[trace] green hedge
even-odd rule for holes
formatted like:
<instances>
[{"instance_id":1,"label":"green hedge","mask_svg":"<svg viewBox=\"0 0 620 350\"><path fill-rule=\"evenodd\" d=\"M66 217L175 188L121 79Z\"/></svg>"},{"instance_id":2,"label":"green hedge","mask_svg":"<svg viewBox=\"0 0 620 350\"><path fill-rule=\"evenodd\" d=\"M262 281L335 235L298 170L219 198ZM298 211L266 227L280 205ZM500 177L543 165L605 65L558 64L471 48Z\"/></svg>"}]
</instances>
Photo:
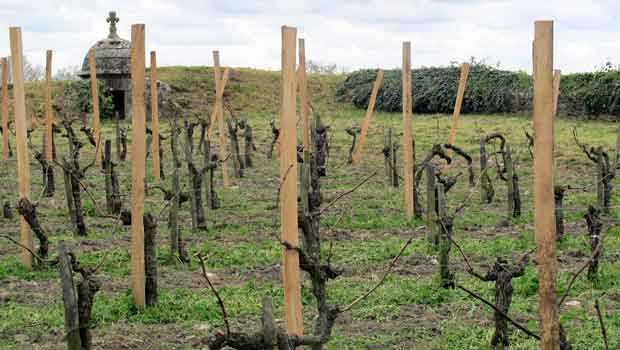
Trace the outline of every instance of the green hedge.
<instances>
[{"instance_id":1,"label":"green hedge","mask_svg":"<svg viewBox=\"0 0 620 350\"><path fill-rule=\"evenodd\" d=\"M532 78L524 72L502 70L482 64L474 63L471 68L462 106L462 113L511 113L530 110L532 97ZM571 74L562 76L559 105L560 113L572 115L607 115L620 116L620 70L609 67L596 72ZM460 74L459 66L433 67L412 70L413 110L417 113L452 113ZM366 108L377 70L358 70L348 75L336 91L337 98L342 101L349 101L358 108ZM376 109L391 112L401 111L401 70L387 70L377 97Z\"/></svg>"}]
</instances>

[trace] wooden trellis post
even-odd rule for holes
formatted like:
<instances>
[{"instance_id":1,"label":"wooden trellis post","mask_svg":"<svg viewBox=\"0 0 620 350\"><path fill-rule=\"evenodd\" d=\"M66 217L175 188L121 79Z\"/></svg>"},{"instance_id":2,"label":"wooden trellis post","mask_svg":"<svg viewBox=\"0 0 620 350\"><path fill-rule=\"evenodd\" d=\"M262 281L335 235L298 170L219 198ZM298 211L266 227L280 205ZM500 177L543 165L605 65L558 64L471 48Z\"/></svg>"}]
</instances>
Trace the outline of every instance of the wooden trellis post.
<instances>
[{"instance_id":1,"label":"wooden trellis post","mask_svg":"<svg viewBox=\"0 0 620 350\"><path fill-rule=\"evenodd\" d=\"M561 74L561 70L557 69L555 71L554 69L553 82L553 116L556 117L557 115L559 99L560 88Z\"/></svg>"},{"instance_id":2,"label":"wooden trellis post","mask_svg":"<svg viewBox=\"0 0 620 350\"><path fill-rule=\"evenodd\" d=\"M96 145L96 152L95 154L96 164L98 167L102 167L101 150L101 130L100 115L99 100L97 79L96 70L96 59L94 50L91 50L88 57L90 73L91 86L91 90L93 109L92 121L93 129L93 135L95 139Z\"/></svg>"},{"instance_id":3,"label":"wooden trellis post","mask_svg":"<svg viewBox=\"0 0 620 350\"><path fill-rule=\"evenodd\" d=\"M555 209L553 183L553 115L554 111L553 84L553 21L535 21L534 58L534 101L533 105L534 141L534 212L535 232L538 249L539 297L539 306L542 332L541 345L541 350L559 350L559 316L556 292L556 242L554 213Z\"/></svg>"},{"instance_id":4,"label":"wooden trellis post","mask_svg":"<svg viewBox=\"0 0 620 350\"><path fill-rule=\"evenodd\" d=\"M45 110L46 114L45 119L45 160L51 163L53 160L53 125L52 94L52 89L51 85L52 77L52 50L47 50L46 55L46 74L45 97Z\"/></svg>"},{"instance_id":5,"label":"wooden trellis post","mask_svg":"<svg viewBox=\"0 0 620 350\"><path fill-rule=\"evenodd\" d=\"M230 187L231 185L228 172L228 162L227 158L225 129L223 113L223 92L220 67L220 60L219 51L213 51L214 67L214 73L216 93L216 106L215 106L218 124L219 138L219 148L220 160L222 161L221 165L224 187Z\"/></svg>"},{"instance_id":6,"label":"wooden trellis post","mask_svg":"<svg viewBox=\"0 0 620 350\"><path fill-rule=\"evenodd\" d=\"M207 133L209 139L211 140L213 132L213 128L214 128L216 121L217 116L218 118L217 107L217 103L214 107L210 116L210 120L209 127ZM223 97L223 93L227 84L229 76L229 69L225 67L221 80L220 89L216 91L216 98L217 100L217 95L218 93L222 95ZM220 91L222 92L217 92Z\"/></svg>"},{"instance_id":7,"label":"wooden trellis post","mask_svg":"<svg viewBox=\"0 0 620 350\"><path fill-rule=\"evenodd\" d=\"M297 155L296 144L297 140L296 123L296 79L295 75L296 49L296 39L297 29L293 27L282 26L282 61L280 125L281 129L280 138L281 142L280 165L281 190L280 199L281 222L282 228L282 240L294 247L299 246L298 220L297 185ZM303 335L299 258L299 252L294 249L284 249L284 296L286 328L289 333Z\"/></svg>"},{"instance_id":8,"label":"wooden trellis post","mask_svg":"<svg viewBox=\"0 0 620 350\"><path fill-rule=\"evenodd\" d=\"M160 150L159 137L158 102L157 73L156 51L151 51L150 56L150 71L151 85L150 89L151 93L151 110L152 138L151 151L153 159L153 170L155 181L160 182L160 163L159 150Z\"/></svg>"},{"instance_id":9,"label":"wooden trellis post","mask_svg":"<svg viewBox=\"0 0 620 350\"><path fill-rule=\"evenodd\" d=\"M454 108L452 120L452 125L448 140L448 144L454 145L459 124L460 114L465 90L469 72L470 70L470 63L463 63L461 67L460 77L458 89ZM448 156L452 156L452 149L447 149Z\"/></svg>"},{"instance_id":10,"label":"wooden trellis post","mask_svg":"<svg viewBox=\"0 0 620 350\"><path fill-rule=\"evenodd\" d=\"M306 70L305 55L305 40L302 38L299 39L299 65L298 69L300 109L303 129L302 130L302 134L303 150L310 150L310 124L309 117L310 111Z\"/></svg>"},{"instance_id":11,"label":"wooden trellis post","mask_svg":"<svg viewBox=\"0 0 620 350\"><path fill-rule=\"evenodd\" d=\"M132 289L135 305L139 310L143 310L145 306L145 268L144 245L144 227L143 223L146 151L145 130L146 123L145 100L145 50L144 45L145 37L145 24L133 24L132 29L131 71L132 87L132 139L131 152L132 174L131 207L132 218L131 223L131 243Z\"/></svg>"},{"instance_id":12,"label":"wooden trellis post","mask_svg":"<svg viewBox=\"0 0 620 350\"><path fill-rule=\"evenodd\" d=\"M21 27L10 27L11 60L13 75L14 108L17 163L17 174L19 185L19 199L24 198L29 199L30 193L30 168L29 170L27 135L25 94L23 72L23 55ZM20 230L21 244L31 250L33 249L32 234L27 223L24 218L20 215ZM33 262L33 255L26 249L22 249L22 261L27 269L31 269Z\"/></svg>"},{"instance_id":13,"label":"wooden trellis post","mask_svg":"<svg viewBox=\"0 0 620 350\"><path fill-rule=\"evenodd\" d=\"M10 152L9 139L10 132L8 132L9 118L9 107L8 78L8 60L5 56L1 59L2 71L2 104L1 108L2 118L2 124L3 132L2 136L3 140L3 158L7 160L10 156Z\"/></svg>"},{"instance_id":14,"label":"wooden trellis post","mask_svg":"<svg viewBox=\"0 0 620 350\"><path fill-rule=\"evenodd\" d=\"M413 218L415 211L413 194L415 190L413 167L412 120L412 93L411 60L411 46L410 42L403 42L402 49L402 99L403 121L403 139L404 159L403 163L404 183L404 196L406 217L409 219Z\"/></svg>"},{"instance_id":15,"label":"wooden trellis post","mask_svg":"<svg viewBox=\"0 0 620 350\"><path fill-rule=\"evenodd\" d=\"M365 118L363 122L359 139L358 143L352 158L352 164L357 165L361 161L363 154L363 149L371 120L373 115L375 105L378 92L384 77L384 70L379 69L377 73L376 79L374 83L369 102L366 113Z\"/></svg>"}]
</instances>

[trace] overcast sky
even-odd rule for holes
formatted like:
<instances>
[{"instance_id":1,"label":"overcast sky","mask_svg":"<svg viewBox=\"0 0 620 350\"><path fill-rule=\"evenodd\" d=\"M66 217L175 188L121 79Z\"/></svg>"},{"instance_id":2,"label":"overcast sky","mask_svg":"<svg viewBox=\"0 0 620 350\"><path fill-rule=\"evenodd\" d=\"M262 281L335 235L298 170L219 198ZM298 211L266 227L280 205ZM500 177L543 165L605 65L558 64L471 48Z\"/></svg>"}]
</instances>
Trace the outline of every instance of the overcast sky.
<instances>
[{"instance_id":1,"label":"overcast sky","mask_svg":"<svg viewBox=\"0 0 620 350\"><path fill-rule=\"evenodd\" d=\"M492 64L501 63L501 68L530 70L534 20L552 18L555 22L555 67L567 72L592 70L608 60L620 65L620 26L616 17L620 12L620 1L555 0L486 1L465 0L277 0L63 0L0 0L0 28L6 28L4 38L0 39L0 55L9 55L8 26L22 26L24 54L34 63L43 65L46 48L54 50L54 68L80 65L88 49L94 42L107 36L108 26L105 20L109 10L116 10L120 20L118 27L120 36L129 40L131 23L146 23L147 50L157 50L159 65L212 65L212 50L220 49L222 65L278 69L280 62L280 26L284 24L298 27L298 37L306 38L306 59L336 64L349 70L366 67L393 68L401 65L401 41L412 41L412 66L446 65L453 61L462 61L474 56Z\"/></svg>"}]
</instances>

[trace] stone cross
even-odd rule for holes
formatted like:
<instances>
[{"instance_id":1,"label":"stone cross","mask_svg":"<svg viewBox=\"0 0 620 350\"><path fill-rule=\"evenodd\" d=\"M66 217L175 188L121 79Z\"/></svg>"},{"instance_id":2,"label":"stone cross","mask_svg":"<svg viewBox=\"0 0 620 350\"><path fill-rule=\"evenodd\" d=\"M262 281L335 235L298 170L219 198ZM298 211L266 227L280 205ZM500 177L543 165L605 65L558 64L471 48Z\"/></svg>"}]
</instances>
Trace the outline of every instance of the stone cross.
<instances>
[{"instance_id":1,"label":"stone cross","mask_svg":"<svg viewBox=\"0 0 620 350\"><path fill-rule=\"evenodd\" d=\"M106 20L110 25L109 34L108 38L113 39L118 39L116 24L116 23L120 21L120 18L117 17L115 11L109 11L109 16Z\"/></svg>"}]
</instances>

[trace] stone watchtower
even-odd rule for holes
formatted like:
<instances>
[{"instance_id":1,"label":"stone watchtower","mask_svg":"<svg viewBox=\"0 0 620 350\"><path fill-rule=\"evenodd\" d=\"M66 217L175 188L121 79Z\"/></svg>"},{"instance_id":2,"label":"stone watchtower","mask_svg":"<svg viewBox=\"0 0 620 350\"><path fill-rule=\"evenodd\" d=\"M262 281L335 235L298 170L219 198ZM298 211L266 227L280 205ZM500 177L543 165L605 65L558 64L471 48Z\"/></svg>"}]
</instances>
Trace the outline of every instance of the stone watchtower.
<instances>
[{"instance_id":1,"label":"stone watchtower","mask_svg":"<svg viewBox=\"0 0 620 350\"><path fill-rule=\"evenodd\" d=\"M109 33L107 37L96 42L89 50L94 51L96 59L96 75L98 80L104 81L111 92L112 93L115 111L119 113L119 117L124 119L130 110L131 83L130 78L131 54L131 41L120 38L117 33L116 23L120 20L116 15L116 12L111 11L106 21L109 23ZM90 79L88 52L82 63L82 70L77 75L83 79Z\"/></svg>"}]
</instances>

